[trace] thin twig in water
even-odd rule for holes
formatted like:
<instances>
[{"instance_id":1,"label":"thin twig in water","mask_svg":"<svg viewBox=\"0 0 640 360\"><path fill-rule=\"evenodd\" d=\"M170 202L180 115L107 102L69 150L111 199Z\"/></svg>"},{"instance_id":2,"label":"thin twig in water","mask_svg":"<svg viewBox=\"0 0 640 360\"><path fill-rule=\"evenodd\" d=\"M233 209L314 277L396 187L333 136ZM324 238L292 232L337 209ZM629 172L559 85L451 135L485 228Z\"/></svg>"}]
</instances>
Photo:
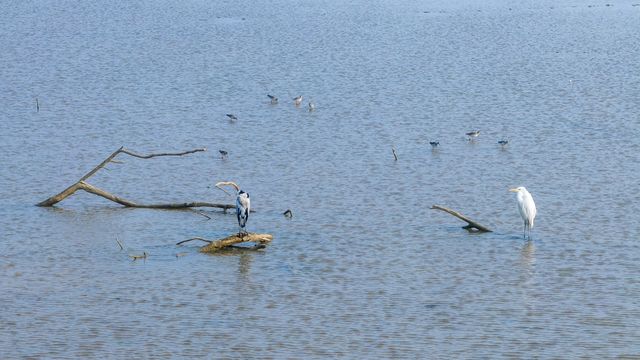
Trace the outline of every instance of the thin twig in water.
<instances>
[{"instance_id":1,"label":"thin twig in water","mask_svg":"<svg viewBox=\"0 0 640 360\"><path fill-rule=\"evenodd\" d=\"M392 150L395 160L396 162L398 159L395 148L393 147L392 146Z\"/></svg>"},{"instance_id":2,"label":"thin twig in water","mask_svg":"<svg viewBox=\"0 0 640 360\"><path fill-rule=\"evenodd\" d=\"M216 187L216 188L222 191L228 195L231 196L233 195L231 194L222 188L217 186Z\"/></svg>"},{"instance_id":3,"label":"thin twig in water","mask_svg":"<svg viewBox=\"0 0 640 360\"><path fill-rule=\"evenodd\" d=\"M123 250L123 246L119 239L117 238L119 237L116 237L116 241L118 244L120 248L120 250Z\"/></svg>"},{"instance_id":4,"label":"thin twig in water","mask_svg":"<svg viewBox=\"0 0 640 360\"><path fill-rule=\"evenodd\" d=\"M205 217L210 220L211 218L211 217L207 215L202 212L198 211L194 211L198 214L204 217Z\"/></svg>"},{"instance_id":5,"label":"thin twig in water","mask_svg":"<svg viewBox=\"0 0 640 360\"><path fill-rule=\"evenodd\" d=\"M203 238L199 237L195 237L193 238L187 239L176 243L176 245L180 245L187 242L191 241L200 240L198 241L203 241L209 243L209 244L213 242L214 241Z\"/></svg>"}]
</instances>

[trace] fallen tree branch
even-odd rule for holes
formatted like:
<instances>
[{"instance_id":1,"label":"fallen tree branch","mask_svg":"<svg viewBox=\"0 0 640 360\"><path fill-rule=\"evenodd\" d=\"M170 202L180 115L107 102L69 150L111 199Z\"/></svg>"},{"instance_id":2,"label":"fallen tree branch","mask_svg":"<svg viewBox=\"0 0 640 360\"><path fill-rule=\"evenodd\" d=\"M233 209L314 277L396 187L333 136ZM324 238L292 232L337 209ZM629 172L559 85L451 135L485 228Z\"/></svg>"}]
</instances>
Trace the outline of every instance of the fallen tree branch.
<instances>
[{"instance_id":1,"label":"fallen tree branch","mask_svg":"<svg viewBox=\"0 0 640 360\"><path fill-rule=\"evenodd\" d=\"M145 159L162 156L181 156L198 152L206 151L205 147L177 153L154 153L145 155L139 154L121 147L82 177L76 182L61 192L37 204L37 206L46 207L52 206L72 195L78 190L83 190L111 201L127 207L142 208L167 209L181 209L197 207L208 207L219 208L225 210L235 208L234 205L203 202L190 202L155 204L142 204L116 196L108 192L91 185L85 181L101 169L111 162L116 162L114 159L118 154L123 153L135 157Z\"/></svg>"},{"instance_id":2,"label":"fallen tree branch","mask_svg":"<svg viewBox=\"0 0 640 360\"><path fill-rule=\"evenodd\" d=\"M206 148L200 148L192 150L176 153L159 153L144 155L138 154L132 151L122 148L121 147L120 152L121 152L137 158L147 159L160 156L181 156L194 153L197 152L206 151Z\"/></svg>"},{"instance_id":3,"label":"fallen tree branch","mask_svg":"<svg viewBox=\"0 0 640 360\"><path fill-rule=\"evenodd\" d=\"M435 209L443 211L464 221L467 222L468 225L461 227L466 230L470 231L483 232L493 232L490 229L480 224L453 210L440 206L436 205L432 205L431 209Z\"/></svg>"},{"instance_id":4,"label":"fallen tree branch","mask_svg":"<svg viewBox=\"0 0 640 360\"><path fill-rule=\"evenodd\" d=\"M255 249L263 248L264 246L272 241L273 236L269 234L248 233L241 236L234 234L219 240L210 240L200 237L196 237L178 242L176 245L180 245L186 242L196 240L208 242L210 244L201 247L199 251L205 253L213 253L227 247L231 247L235 244L247 242L252 242L256 243Z\"/></svg>"}]
</instances>

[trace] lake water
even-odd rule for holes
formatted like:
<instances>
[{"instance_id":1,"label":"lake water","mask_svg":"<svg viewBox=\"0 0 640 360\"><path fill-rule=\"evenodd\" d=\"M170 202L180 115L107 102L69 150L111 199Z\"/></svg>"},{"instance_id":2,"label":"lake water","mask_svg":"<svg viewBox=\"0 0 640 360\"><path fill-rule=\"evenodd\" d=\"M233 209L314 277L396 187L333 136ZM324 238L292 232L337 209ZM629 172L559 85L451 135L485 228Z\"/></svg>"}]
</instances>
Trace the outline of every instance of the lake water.
<instances>
[{"instance_id":1,"label":"lake water","mask_svg":"<svg viewBox=\"0 0 640 360\"><path fill-rule=\"evenodd\" d=\"M638 188L640 141L640 7L632 1L571 2L443 1L201 1L88 2L43 0L3 3L0 27L0 282L0 358L154 358L177 357L238 358L640 358L640 210ZM80 192L50 209L33 205L71 184L121 146L143 153L209 148L208 152L176 158L136 159L123 156L88 182L131 200L143 202L205 201L231 203L235 199L212 187L217 181L234 180L250 193L254 212L248 230L274 234L274 241L266 250L214 256L199 254L197 244L176 248L175 242L194 236L220 238L238 230L234 214L204 209L210 220L194 212L126 209L92 195ZM524 241L514 194L507 189L526 185L537 203L538 215L531 242ZM442 212L429 209L433 203L453 208L494 229L494 233L470 234L459 227L464 223ZM478 128L482 133L474 143L466 140L464 133ZM150 253L146 261L132 261L128 255ZM279 105L269 105L268 92L281 98ZM296 109L291 98L304 95L303 105ZM228 150L228 160L219 159L218 149ZM288 208L295 214L290 221L281 214ZM503 150L496 142L502 138L511 141ZM309 98L317 105L314 112L306 110ZM238 122L230 122L224 114L236 113ZM436 139L441 145L435 152L428 143Z\"/></svg>"}]
</instances>

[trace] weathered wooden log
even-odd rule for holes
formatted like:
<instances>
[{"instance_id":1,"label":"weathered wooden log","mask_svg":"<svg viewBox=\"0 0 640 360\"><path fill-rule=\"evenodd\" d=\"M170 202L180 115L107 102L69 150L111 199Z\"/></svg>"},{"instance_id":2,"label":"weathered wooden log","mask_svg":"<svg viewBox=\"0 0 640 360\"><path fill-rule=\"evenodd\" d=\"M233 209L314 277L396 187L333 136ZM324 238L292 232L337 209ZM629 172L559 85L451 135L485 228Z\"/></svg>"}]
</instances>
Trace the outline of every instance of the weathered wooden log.
<instances>
[{"instance_id":1,"label":"weathered wooden log","mask_svg":"<svg viewBox=\"0 0 640 360\"><path fill-rule=\"evenodd\" d=\"M467 222L468 225L461 227L471 232L493 232L490 229L482 225L477 222L470 219L456 211L437 205L432 205L431 209L435 209L443 211L464 221Z\"/></svg>"},{"instance_id":2,"label":"weathered wooden log","mask_svg":"<svg viewBox=\"0 0 640 360\"><path fill-rule=\"evenodd\" d=\"M129 155L137 158L146 159L163 156L181 156L198 152L206 151L206 149L202 148L176 153L158 153L143 155L121 147L103 161L73 184L61 192L37 204L37 206L48 207L52 206L72 195L78 190L83 190L87 192L117 203L126 207L141 208L168 209L181 209L197 207L208 207L219 208L225 210L235 208L235 205L210 203L206 202L184 202L176 203L144 204L138 203L112 194L104 190L98 188L90 184L85 181L109 163L118 163L114 158L121 153Z\"/></svg>"},{"instance_id":3,"label":"weathered wooden log","mask_svg":"<svg viewBox=\"0 0 640 360\"><path fill-rule=\"evenodd\" d=\"M187 242L197 240L207 242L210 244L201 247L199 251L205 253L212 253L239 243L250 242L256 243L256 247L260 247L272 242L273 236L269 234L247 233L249 234L234 234L219 240L210 240L200 237L196 237L178 242L176 245L180 245Z\"/></svg>"}]
</instances>

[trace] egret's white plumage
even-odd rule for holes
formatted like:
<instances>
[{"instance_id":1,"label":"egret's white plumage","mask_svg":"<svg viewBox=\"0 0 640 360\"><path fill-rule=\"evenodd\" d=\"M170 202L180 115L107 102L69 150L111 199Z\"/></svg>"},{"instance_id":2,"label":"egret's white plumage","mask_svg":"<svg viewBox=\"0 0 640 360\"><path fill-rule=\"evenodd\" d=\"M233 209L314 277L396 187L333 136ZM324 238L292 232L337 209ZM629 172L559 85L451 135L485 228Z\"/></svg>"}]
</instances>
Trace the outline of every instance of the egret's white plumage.
<instances>
[{"instance_id":1,"label":"egret's white plumage","mask_svg":"<svg viewBox=\"0 0 640 360\"><path fill-rule=\"evenodd\" d=\"M221 186L228 185L233 187L236 191L236 212L238 223L240 229L239 234L246 233L245 228L249 217L250 211L250 201L249 194L242 190L240 188L236 183L232 182L218 182L215 186L219 188Z\"/></svg>"},{"instance_id":2,"label":"egret's white plumage","mask_svg":"<svg viewBox=\"0 0 640 360\"><path fill-rule=\"evenodd\" d=\"M524 227L523 236L526 238L527 229L529 233L529 238L531 238L530 232L534 225L534 221L537 211L534 200L531 195L526 189L525 187L517 187L519 188L510 189L509 191L518 193L517 194L518 210L524 222Z\"/></svg>"}]
</instances>

